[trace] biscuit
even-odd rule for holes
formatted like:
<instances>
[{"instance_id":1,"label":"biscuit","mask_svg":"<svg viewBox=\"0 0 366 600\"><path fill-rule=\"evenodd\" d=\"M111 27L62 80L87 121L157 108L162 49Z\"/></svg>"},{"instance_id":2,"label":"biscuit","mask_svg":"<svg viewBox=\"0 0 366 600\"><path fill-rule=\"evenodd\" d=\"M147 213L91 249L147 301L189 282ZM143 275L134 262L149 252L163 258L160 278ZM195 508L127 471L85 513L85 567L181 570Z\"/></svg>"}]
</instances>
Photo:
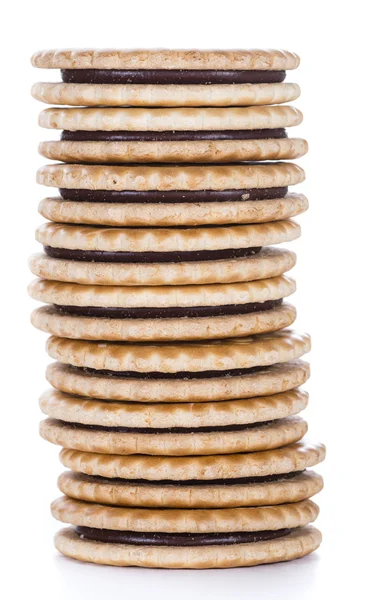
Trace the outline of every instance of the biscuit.
<instances>
[{"instance_id":1,"label":"biscuit","mask_svg":"<svg viewBox=\"0 0 366 600\"><path fill-rule=\"evenodd\" d=\"M133 455L137 454L165 456L185 456L225 454L260 451L276 448L299 441L307 433L307 423L299 417L295 416L270 422L239 426L209 429L197 432L190 428L187 433L176 433L169 430L160 432L154 430L150 433L135 431L127 431L123 428L83 425L76 423L69 423L53 419L46 419L40 423L40 436L52 443L66 448L109 455Z\"/></svg>"},{"instance_id":2,"label":"biscuit","mask_svg":"<svg viewBox=\"0 0 366 600\"><path fill-rule=\"evenodd\" d=\"M39 211L42 216L51 221L62 223L115 226L119 227L128 226L144 227L155 226L180 226L215 225L257 223L284 220L294 217L306 211L308 207L308 200L303 194L287 194L282 198L277 198L253 201L178 203L124 203L73 201L64 200L60 197L48 197L42 200L39 205Z\"/></svg>"},{"instance_id":3,"label":"biscuit","mask_svg":"<svg viewBox=\"0 0 366 600\"><path fill-rule=\"evenodd\" d=\"M133 481L95 477L69 471L64 472L58 479L59 490L70 497L85 501L118 506L174 508L231 508L241 506L257 506L281 504L300 501L311 497L320 492L323 486L323 480L321 476L309 470L281 475L233 480L225 480L213 482L168 482L170 483Z\"/></svg>"},{"instance_id":4,"label":"biscuit","mask_svg":"<svg viewBox=\"0 0 366 600\"><path fill-rule=\"evenodd\" d=\"M163 379L143 379L111 377L94 372L90 372L57 362L53 363L47 367L46 376L49 383L56 389L66 393L111 401L124 401L153 403L158 402L202 402L223 401L232 399L271 395L291 390L304 384L310 376L310 371L308 363L299 360L269 366L243 375L196 379L180 379L177 386L177 380Z\"/></svg>"},{"instance_id":5,"label":"biscuit","mask_svg":"<svg viewBox=\"0 0 366 600\"><path fill-rule=\"evenodd\" d=\"M31 92L34 98L45 103L55 105L86 106L106 106L161 107L238 106L247 106L279 104L296 100L300 94L300 88L296 83L244 84L179 85L104 84L51 83L41 82L33 84Z\"/></svg>"},{"instance_id":6,"label":"biscuit","mask_svg":"<svg viewBox=\"0 0 366 600\"><path fill-rule=\"evenodd\" d=\"M81 284L135 286L186 285L207 284L243 282L269 278L281 275L290 270L295 265L296 257L294 253L288 250L273 248L263 248L260 252L243 258L197 261L174 263L105 263L89 262L52 258L44 254L36 254L30 257L29 266L32 273L39 277L51 280Z\"/></svg>"},{"instance_id":7,"label":"biscuit","mask_svg":"<svg viewBox=\"0 0 366 600\"><path fill-rule=\"evenodd\" d=\"M298 333L291 330L284 330L277 332L249 337L203 342L147 343L136 344L128 343L97 342L66 339L52 336L48 339L46 348L49 356L63 363L78 367L86 368L127 377L142 374L144 379L151 373L151 378L174 377L178 374L182 377L196 377L200 374L217 376L226 373L235 375L237 370L267 366L296 359L310 351L310 337L306 334Z\"/></svg>"},{"instance_id":8,"label":"biscuit","mask_svg":"<svg viewBox=\"0 0 366 600\"><path fill-rule=\"evenodd\" d=\"M111 478L156 481L184 481L197 480L201 481L223 479L234 479L246 477L258 477L302 471L319 463L325 458L325 447L321 444L310 444L305 441L301 441L281 448L257 452L207 456L162 457L141 455L123 456L106 454L90 453L75 450L63 449L60 453L60 459L63 465L71 470L90 475Z\"/></svg>"}]
</instances>

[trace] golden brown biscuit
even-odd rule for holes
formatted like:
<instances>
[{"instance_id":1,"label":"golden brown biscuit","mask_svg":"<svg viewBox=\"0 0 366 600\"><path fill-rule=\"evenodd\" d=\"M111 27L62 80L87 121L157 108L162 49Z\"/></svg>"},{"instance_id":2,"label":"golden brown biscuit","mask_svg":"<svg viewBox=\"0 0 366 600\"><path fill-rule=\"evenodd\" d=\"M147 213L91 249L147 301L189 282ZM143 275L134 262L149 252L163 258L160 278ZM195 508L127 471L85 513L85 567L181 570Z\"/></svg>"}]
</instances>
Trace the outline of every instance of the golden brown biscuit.
<instances>
[{"instance_id":1,"label":"golden brown biscuit","mask_svg":"<svg viewBox=\"0 0 366 600\"><path fill-rule=\"evenodd\" d=\"M177 380L162 379L154 380L141 380L133 378L116 378L89 372L57 362L48 366L46 373L46 378L53 387L61 391L71 394L112 401L124 401L153 403L158 402L208 402L271 395L290 390L300 386L306 382L310 374L309 364L303 361L291 361L270 366L251 373L239 376L192 379L180 379L177 386Z\"/></svg>"},{"instance_id":2,"label":"golden brown biscuit","mask_svg":"<svg viewBox=\"0 0 366 600\"><path fill-rule=\"evenodd\" d=\"M40 436L52 443L66 448L109 455L133 455L138 454L164 456L187 456L225 454L270 450L299 441L307 433L307 423L299 417L294 416L286 419L280 419L264 424L247 425L221 431L214 430L196 433L193 429L186 433L178 433L167 431L155 431L151 433L134 431L120 431L116 428L107 428L69 423L48 418L40 423Z\"/></svg>"},{"instance_id":3,"label":"golden brown biscuit","mask_svg":"<svg viewBox=\"0 0 366 600\"><path fill-rule=\"evenodd\" d=\"M45 279L82 284L134 286L186 285L207 284L245 282L278 276L288 271L295 265L296 257L292 251L274 248L263 248L259 253L242 258L200 261L181 263L101 263L59 259L50 257L44 254L35 254L29 258L29 267L33 274Z\"/></svg>"},{"instance_id":4,"label":"golden brown biscuit","mask_svg":"<svg viewBox=\"0 0 366 600\"><path fill-rule=\"evenodd\" d=\"M238 369L248 369L260 366L267 366L299 358L310 350L310 339L308 335L289 330L283 330L278 332L243 338L235 338L217 341L166 344L158 343L125 344L108 342L102 343L66 339L52 336L48 339L46 348L49 356L62 362L74 366L118 373L144 373L161 374L218 372L217 374Z\"/></svg>"},{"instance_id":5,"label":"golden brown biscuit","mask_svg":"<svg viewBox=\"0 0 366 600\"><path fill-rule=\"evenodd\" d=\"M213 225L256 223L284 220L297 216L308 209L308 199L303 194L288 194L283 198L254 201L220 202L170 203L124 203L73 201L64 200L60 197L49 197L42 200L39 205L39 213L50 221L61 223L99 225L123 227L128 226L148 227L153 226L195 226L204 224Z\"/></svg>"},{"instance_id":6,"label":"golden brown biscuit","mask_svg":"<svg viewBox=\"0 0 366 600\"><path fill-rule=\"evenodd\" d=\"M165 484L157 482L132 482L124 480L95 477L69 471L64 472L58 479L59 490L70 497L85 501L118 506L174 508L230 508L242 506L257 506L281 504L300 501L311 497L321 491L323 484L323 480L321 476L310 470L263 478L234 480L234 482L227 480L197 483L172 482Z\"/></svg>"}]
</instances>

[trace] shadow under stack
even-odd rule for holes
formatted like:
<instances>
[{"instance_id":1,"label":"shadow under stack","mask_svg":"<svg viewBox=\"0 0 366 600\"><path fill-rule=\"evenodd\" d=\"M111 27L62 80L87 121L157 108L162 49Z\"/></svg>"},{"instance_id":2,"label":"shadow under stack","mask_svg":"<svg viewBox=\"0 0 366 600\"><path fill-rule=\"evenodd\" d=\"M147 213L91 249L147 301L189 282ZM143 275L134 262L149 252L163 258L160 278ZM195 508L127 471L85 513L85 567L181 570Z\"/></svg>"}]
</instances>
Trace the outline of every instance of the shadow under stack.
<instances>
[{"instance_id":1,"label":"shadow under stack","mask_svg":"<svg viewBox=\"0 0 366 600\"><path fill-rule=\"evenodd\" d=\"M40 127L61 130L60 140L40 143L40 154L56 162L40 168L36 179L52 193L40 203L40 212L48 221L35 232L44 252L30 258L30 269L37 278L30 285L30 296L45 304L32 313L33 326L50 334L46 350L53 360L45 375L52 387L41 396L40 405L47 418L41 424L41 437L62 447L60 460L67 469L57 481L63 496L51 504L54 517L70 526L57 533L54 543L61 553L79 560L111 565L174 568L212 568L245 566L290 560L309 554L320 545L321 533L311 525L318 515L318 507L310 498L322 490L322 478L311 469L325 458L324 446L303 440L308 425L300 415L309 400L302 386L309 377L309 365L301 359L311 349L309 336L291 330L297 312L287 299L295 290L295 282L287 275L297 260L292 251L276 246L300 237L300 226L291 219L307 210L307 198L292 187L304 181L304 171L291 161L307 153L307 141L292 136L292 127L302 123L302 112L287 104L300 96L297 84L284 82L286 71L298 67L299 57L287 51L55 50L36 53L31 62L38 68L61 69L62 83L36 83L31 93L39 100L54 106L40 113Z\"/></svg>"}]
</instances>

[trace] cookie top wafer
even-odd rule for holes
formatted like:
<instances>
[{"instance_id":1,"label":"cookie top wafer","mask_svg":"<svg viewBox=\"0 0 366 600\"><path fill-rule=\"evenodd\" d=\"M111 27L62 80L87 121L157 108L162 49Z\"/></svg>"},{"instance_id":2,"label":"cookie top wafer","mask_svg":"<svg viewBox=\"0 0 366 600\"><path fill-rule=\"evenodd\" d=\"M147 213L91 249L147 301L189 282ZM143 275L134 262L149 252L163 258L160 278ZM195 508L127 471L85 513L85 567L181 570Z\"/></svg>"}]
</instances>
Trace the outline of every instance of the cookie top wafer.
<instances>
[{"instance_id":1,"label":"cookie top wafer","mask_svg":"<svg viewBox=\"0 0 366 600\"><path fill-rule=\"evenodd\" d=\"M246 130L283 128L298 125L302 122L302 114L298 109L290 106L261 106L263 107L209 108L156 108L152 109L142 108L50 108L41 112L39 116L39 126L50 129L59 129L71 131L152 131L156 132L175 131Z\"/></svg>"},{"instance_id":2,"label":"cookie top wafer","mask_svg":"<svg viewBox=\"0 0 366 600\"><path fill-rule=\"evenodd\" d=\"M77 397L51 389L43 394L40 399L40 408L47 416L67 422L112 427L147 428L210 427L256 423L284 418L298 413L306 408L308 399L307 393L297 389L265 397L209 403L157 403L145 404L139 403L105 402L85 397Z\"/></svg>"},{"instance_id":3,"label":"cookie top wafer","mask_svg":"<svg viewBox=\"0 0 366 600\"><path fill-rule=\"evenodd\" d=\"M289 220L261 224L220 227L168 228L129 228L123 229L48 223L41 225L36 231L36 239L45 246L63 249L108 252L134 252L138 253L149 252L154 253L189 252L230 249L250 248L275 244L294 240L300 236L300 226L294 222Z\"/></svg>"},{"instance_id":4,"label":"cookie top wafer","mask_svg":"<svg viewBox=\"0 0 366 600\"><path fill-rule=\"evenodd\" d=\"M58 486L61 492L70 497L85 501L120 506L174 508L229 508L243 506L257 506L283 504L290 502L297 502L311 497L321 491L324 482L320 475L307 469L301 472L256 479L226 480L211 482L170 482L167 486L160 482L131 482L119 479L110 479L90 476L68 471L64 472L58 479Z\"/></svg>"},{"instance_id":5,"label":"cookie top wafer","mask_svg":"<svg viewBox=\"0 0 366 600\"><path fill-rule=\"evenodd\" d=\"M282 220L294 217L307 210L308 206L307 198L302 194L286 194L283 198L251 201L184 203L122 203L75 201L64 200L60 197L50 197L43 199L39 205L39 211L42 216L53 222L113 226L137 226L141 227L158 226L194 226L204 224L208 225L257 223Z\"/></svg>"},{"instance_id":6,"label":"cookie top wafer","mask_svg":"<svg viewBox=\"0 0 366 600\"><path fill-rule=\"evenodd\" d=\"M199 165L191 166L170 165L138 166L134 165L124 166L115 166L79 165L65 164L47 165L39 169L37 173L37 182L46 186L69 189L146 191L153 190L161 191L178 190L216 190L251 189L294 185L303 181L305 176L303 170L297 165L290 163L256 164Z\"/></svg>"},{"instance_id":7,"label":"cookie top wafer","mask_svg":"<svg viewBox=\"0 0 366 600\"><path fill-rule=\"evenodd\" d=\"M174 533L182 532L198 533L273 530L303 526L315 520L319 512L318 506L311 500L277 506L207 510L201 509L192 510L125 508L91 504L63 496L52 503L51 511L54 517L60 521L77 526L90 527L122 531L158 532L162 531Z\"/></svg>"},{"instance_id":8,"label":"cookie top wafer","mask_svg":"<svg viewBox=\"0 0 366 600\"><path fill-rule=\"evenodd\" d=\"M179 379L179 386L175 380L163 379L154 380L112 377L95 372L91 373L59 362L49 365L46 372L46 378L53 387L66 393L111 401L122 401L152 403L162 402L210 402L275 394L293 389L304 384L310 376L309 364L303 361L291 361L270 366L248 374L228 377L224 375L213 378L191 379Z\"/></svg>"},{"instance_id":9,"label":"cookie top wafer","mask_svg":"<svg viewBox=\"0 0 366 600\"><path fill-rule=\"evenodd\" d=\"M56 105L87 106L134 106L139 107L148 106L153 107L212 106L248 106L278 104L292 101L298 98L300 94L300 88L296 83L219 84L203 85L197 84L189 85L119 84L65 83L61 82L53 83L42 82L33 84L32 93L34 98L45 103Z\"/></svg>"},{"instance_id":10,"label":"cookie top wafer","mask_svg":"<svg viewBox=\"0 0 366 600\"><path fill-rule=\"evenodd\" d=\"M262 476L286 473L302 470L317 464L325 459L325 447L321 444L312 445L305 441L301 441L278 449L265 451L241 454L189 457L124 456L96 454L73 450L63 449L60 454L60 458L63 465L73 470L89 475L96 475L109 478L136 479L153 481L166 480L180 481L189 480L211 480Z\"/></svg>"},{"instance_id":11,"label":"cookie top wafer","mask_svg":"<svg viewBox=\"0 0 366 600\"><path fill-rule=\"evenodd\" d=\"M43 302L66 306L125 307L180 307L213 306L261 302L283 298L293 293L296 288L294 280L284 276L244 283L226 284L214 284L207 286L150 286L146 287L100 286L91 286L38 279L33 281L28 288L29 294L36 300Z\"/></svg>"},{"instance_id":12,"label":"cookie top wafer","mask_svg":"<svg viewBox=\"0 0 366 600\"><path fill-rule=\"evenodd\" d=\"M141 49L130 50L110 49L52 49L37 52L33 55L31 61L34 66L39 68L64 69L117 69L138 70L157 69L202 70L206 69L221 70L288 70L297 68L299 64L299 56L289 51L269 49L263 50L258 49L240 50L195 50Z\"/></svg>"},{"instance_id":13,"label":"cookie top wafer","mask_svg":"<svg viewBox=\"0 0 366 600\"><path fill-rule=\"evenodd\" d=\"M159 344L133 344L88 342L52 337L47 341L47 350L50 356L64 363L79 367L85 367L103 371L147 373L174 373L216 371L224 371L270 365L296 359L310 350L310 339L308 335L296 333L289 329L278 332L250 337L208 342Z\"/></svg>"}]
</instances>

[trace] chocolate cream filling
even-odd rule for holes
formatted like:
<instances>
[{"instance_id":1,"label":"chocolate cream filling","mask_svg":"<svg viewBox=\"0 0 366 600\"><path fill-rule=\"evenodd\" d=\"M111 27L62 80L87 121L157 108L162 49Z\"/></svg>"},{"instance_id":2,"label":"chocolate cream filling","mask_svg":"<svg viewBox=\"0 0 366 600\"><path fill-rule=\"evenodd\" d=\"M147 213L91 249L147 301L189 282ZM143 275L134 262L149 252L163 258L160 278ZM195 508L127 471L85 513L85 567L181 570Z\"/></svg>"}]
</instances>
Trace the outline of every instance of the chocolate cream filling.
<instances>
[{"instance_id":1,"label":"chocolate cream filling","mask_svg":"<svg viewBox=\"0 0 366 600\"><path fill-rule=\"evenodd\" d=\"M99 84L159 84L163 85L176 84L236 84L250 83L254 84L263 83L274 83L283 82L287 73L283 70L200 70L160 69L123 70L113 69L62 69L61 72L62 81L66 83Z\"/></svg>"},{"instance_id":2,"label":"chocolate cream filling","mask_svg":"<svg viewBox=\"0 0 366 600\"><path fill-rule=\"evenodd\" d=\"M290 529L269 530L256 532L240 532L206 533L202 534L190 533L143 532L126 531L122 531L76 526L75 531L81 538L106 543L160 546L192 546L225 545L238 544L258 542L270 540L285 536L290 533Z\"/></svg>"},{"instance_id":3,"label":"chocolate cream filling","mask_svg":"<svg viewBox=\"0 0 366 600\"><path fill-rule=\"evenodd\" d=\"M233 305L182 307L147 308L143 307L133 308L106 307L54 305L60 312L72 315L88 317L95 317L123 319L148 319L171 318L195 318L246 314L256 312L260 312L274 309L282 304L283 298L276 300L271 300L260 303L252 303Z\"/></svg>"},{"instance_id":4,"label":"chocolate cream filling","mask_svg":"<svg viewBox=\"0 0 366 600\"><path fill-rule=\"evenodd\" d=\"M74 131L64 130L61 135L61 141L98 141L105 142L151 141L155 142L164 141L202 141L206 140L210 141L225 140L252 140L280 138L287 138L286 130L280 127L275 129L245 130L222 130L200 131L100 131L84 131L80 130Z\"/></svg>"},{"instance_id":5,"label":"chocolate cream filling","mask_svg":"<svg viewBox=\"0 0 366 600\"><path fill-rule=\"evenodd\" d=\"M123 190L119 191L113 190L102 190L74 189L60 188L59 193L64 200L74 201L97 202L120 203L185 203L208 202L228 202L262 200L281 198L285 197L288 191L288 187L275 187L271 188L249 189L213 190L171 190L165 191L155 190L145 191Z\"/></svg>"},{"instance_id":6,"label":"chocolate cream filling","mask_svg":"<svg viewBox=\"0 0 366 600\"><path fill-rule=\"evenodd\" d=\"M134 479L111 478L107 478L95 475L91 476L87 476L90 482L102 484L109 484L113 483L123 485L167 486L195 486L199 487L240 485L262 484L274 482L291 479L306 471L293 471L295 472L268 475L226 479L221 479L201 480L197 479L189 480L156 480Z\"/></svg>"},{"instance_id":7,"label":"chocolate cream filling","mask_svg":"<svg viewBox=\"0 0 366 600\"><path fill-rule=\"evenodd\" d=\"M75 429L100 431L104 432L121 433L160 434L185 434L200 433L223 432L228 432L243 431L259 427L264 427L276 421L276 420L245 424L237 424L218 426L186 427L160 428L137 428L114 426L91 425L87 424L62 421L61 419L61 423Z\"/></svg>"},{"instance_id":8,"label":"chocolate cream filling","mask_svg":"<svg viewBox=\"0 0 366 600\"><path fill-rule=\"evenodd\" d=\"M247 375L261 371L265 371L268 367L258 366L248 368L243 368L227 370L190 371L170 372L149 372L145 373L134 371L115 371L104 369L95 369L88 367L80 367L81 370L92 375L122 378L130 379L129 378L144 380L167 380L165 379L178 380L182 379L189 380L221 377L242 376ZM78 370L79 366L74 368Z\"/></svg>"},{"instance_id":9,"label":"chocolate cream filling","mask_svg":"<svg viewBox=\"0 0 366 600\"><path fill-rule=\"evenodd\" d=\"M79 250L59 248L48 246L44 246L44 250L47 255L53 258L68 260L93 262L110 263L174 263L198 261L222 260L227 259L240 258L256 254L260 251L261 247L230 249L190 251L160 252L120 252Z\"/></svg>"}]
</instances>

